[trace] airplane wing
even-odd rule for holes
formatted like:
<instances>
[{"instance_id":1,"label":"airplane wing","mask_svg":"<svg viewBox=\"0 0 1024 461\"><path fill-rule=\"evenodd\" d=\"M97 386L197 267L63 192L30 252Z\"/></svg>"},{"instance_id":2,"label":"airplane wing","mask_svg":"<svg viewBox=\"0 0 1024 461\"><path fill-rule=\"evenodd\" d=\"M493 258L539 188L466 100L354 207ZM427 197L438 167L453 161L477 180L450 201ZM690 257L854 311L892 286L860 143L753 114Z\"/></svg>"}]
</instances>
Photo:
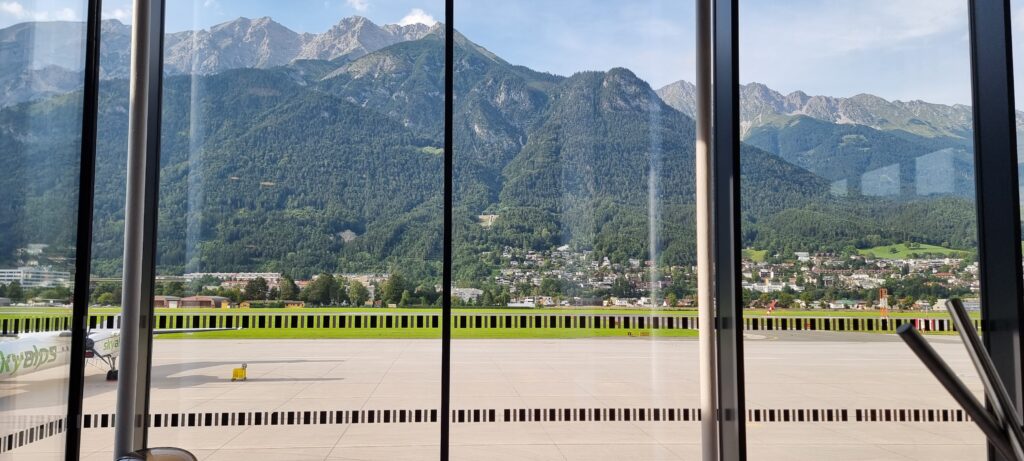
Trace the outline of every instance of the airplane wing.
<instances>
[{"instance_id":1,"label":"airplane wing","mask_svg":"<svg viewBox=\"0 0 1024 461\"><path fill-rule=\"evenodd\" d=\"M156 335L169 334L192 333L204 332L225 331L237 331L243 328L183 328L181 329L168 329L154 330L152 334Z\"/></svg>"}]
</instances>

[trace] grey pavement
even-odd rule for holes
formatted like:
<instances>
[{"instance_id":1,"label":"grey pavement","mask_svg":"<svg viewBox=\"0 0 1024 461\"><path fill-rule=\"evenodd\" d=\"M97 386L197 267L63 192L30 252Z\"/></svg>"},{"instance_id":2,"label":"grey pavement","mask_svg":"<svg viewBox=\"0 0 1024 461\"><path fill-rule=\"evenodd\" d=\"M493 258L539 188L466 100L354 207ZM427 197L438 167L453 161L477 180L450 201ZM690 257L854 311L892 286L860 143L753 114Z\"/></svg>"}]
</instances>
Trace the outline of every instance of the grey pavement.
<instances>
[{"instance_id":1,"label":"grey pavement","mask_svg":"<svg viewBox=\"0 0 1024 461\"><path fill-rule=\"evenodd\" d=\"M439 340L193 340L162 340L155 342L152 413L267 411L427 409L440 407ZM636 338L564 340L453 340L453 409L667 408L697 408L697 341ZM955 409L956 405L900 341L888 335L815 332L770 332L746 337L747 403L751 409ZM697 422L633 421L551 421L456 423L452 425L452 460L695 460L699 455ZM152 429L151 445L179 446L193 451L204 460L416 460L438 459L438 423L387 423L274 426L242 426ZM748 422L750 460L983 460L983 436L971 423L941 422ZM50 370L0 386L0 407L4 418L60 414L61 370ZM86 413L113 413L115 385L104 381L101 368L88 367ZM956 337L932 337L933 344L971 388L980 396L980 383ZM53 437L0 456L1 460L58 460L61 437ZM87 429L83 443L83 460L109 460L113 438L111 429ZM231 368L248 363L249 381L230 382Z\"/></svg>"}]
</instances>

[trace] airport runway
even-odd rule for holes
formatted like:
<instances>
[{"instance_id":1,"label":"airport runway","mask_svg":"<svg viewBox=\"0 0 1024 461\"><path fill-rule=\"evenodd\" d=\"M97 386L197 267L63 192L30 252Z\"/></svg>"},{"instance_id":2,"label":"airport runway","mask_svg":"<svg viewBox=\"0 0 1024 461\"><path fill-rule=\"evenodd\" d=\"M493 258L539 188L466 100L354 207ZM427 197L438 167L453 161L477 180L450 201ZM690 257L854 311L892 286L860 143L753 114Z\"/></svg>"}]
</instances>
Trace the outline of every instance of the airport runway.
<instances>
[{"instance_id":1,"label":"airport runway","mask_svg":"<svg viewBox=\"0 0 1024 461\"><path fill-rule=\"evenodd\" d=\"M171 415L179 415L178 427L152 429L150 444L179 446L192 450L204 460L425 460L438 458L438 422L397 422L400 412L424 411L440 407L439 340L163 340L155 342L152 411L169 423ZM569 340L454 340L452 409L465 410L465 421L452 423L452 459L617 460L698 460L698 425L687 412L698 406L697 341L639 338ZM982 434L969 422L913 422L914 410L958 408L900 341L890 335L814 332L772 332L748 336L746 344L747 406L782 420L784 410L789 421L751 421L748 426L750 460L983 460ZM0 410L6 418L59 414L62 409L54 405L60 374L46 372L0 388ZM980 384L957 337L932 337L932 342L969 386L980 394ZM103 381L102 370L90 366L85 412L98 414L113 413L115 385ZM85 430L83 459L109 461L113 436L110 428ZM62 442L59 435L0 456L0 460L58 459L54 452ZM255 413L281 415L280 425L253 425ZM247 362L249 381L230 382L231 369ZM210 422L199 416L194 427L186 422L189 414L210 414ZM800 409L807 418L817 414L815 422L794 422ZM890 422L867 421L882 417L889 410ZM825 420L829 410L837 420ZM288 423L289 411L297 418Z\"/></svg>"}]
</instances>

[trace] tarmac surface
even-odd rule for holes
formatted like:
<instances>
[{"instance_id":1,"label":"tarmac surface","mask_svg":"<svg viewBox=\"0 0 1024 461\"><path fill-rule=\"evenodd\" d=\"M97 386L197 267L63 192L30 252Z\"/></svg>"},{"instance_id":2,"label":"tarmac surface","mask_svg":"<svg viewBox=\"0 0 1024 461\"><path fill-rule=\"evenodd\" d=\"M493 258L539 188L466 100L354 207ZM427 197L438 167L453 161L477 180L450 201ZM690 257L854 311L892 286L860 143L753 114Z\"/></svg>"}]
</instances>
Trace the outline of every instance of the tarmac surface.
<instances>
[{"instance_id":1,"label":"tarmac surface","mask_svg":"<svg viewBox=\"0 0 1024 461\"><path fill-rule=\"evenodd\" d=\"M436 422L382 422L381 415L389 411L438 409L440 405L440 341L433 340L158 340L154 342L151 413L168 416L195 413L236 416L235 424L152 428L150 446L177 446L191 450L202 460L437 460L440 424ZM485 414L481 422L453 422L451 429L452 460L699 460L699 423L677 416L698 406L698 343L690 339L617 338L565 340L455 340L452 344L452 409ZM841 414L844 409L848 419L837 421L747 421L749 460L984 460L983 436L971 422L854 421L856 411L910 415L915 410L956 410L957 405L895 335L817 332L771 332L746 335L746 401L750 410L784 410ZM47 370L0 385L0 426L6 433L65 411L58 404L66 394L61 370ZM957 336L942 336L929 339L967 385L980 397L981 385ZM88 366L85 413L114 413L116 384L105 382L102 369ZM252 414L288 411L360 415L361 421L332 420L319 424L252 425ZM60 460L63 438L59 434L0 455L0 460ZM82 460L111 460L112 428L85 429ZM230 382L232 368L247 363L248 381ZM239 413L246 413L250 424L236 424ZM677 420L664 420L671 408ZM371 412L378 418L371 424L365 419ZM528 420L516 420L521 409ZM655 408L660 420L652 421Z\"/></svg>"}]
</instances>

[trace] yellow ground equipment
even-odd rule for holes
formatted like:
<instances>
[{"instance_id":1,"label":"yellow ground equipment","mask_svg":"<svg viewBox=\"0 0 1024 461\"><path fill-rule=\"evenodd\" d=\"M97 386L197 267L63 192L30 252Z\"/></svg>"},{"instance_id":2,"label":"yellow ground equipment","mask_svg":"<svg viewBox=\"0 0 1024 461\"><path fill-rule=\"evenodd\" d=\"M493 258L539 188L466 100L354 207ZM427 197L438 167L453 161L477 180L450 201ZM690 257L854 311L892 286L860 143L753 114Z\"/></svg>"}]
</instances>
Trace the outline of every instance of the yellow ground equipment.
<instances>
[{"instance_id":1,"label":"yellow ground equipment","mask_svg":"<svg viewBox=\"0 0 1024 461\"><path fill-rule=\"evenodd\" d=\"M247 364L243 363L240 368L235 368L233 369L231 381L247 381L247 376L246 372L247 368Z\"/></svg>"}]
</instances>

